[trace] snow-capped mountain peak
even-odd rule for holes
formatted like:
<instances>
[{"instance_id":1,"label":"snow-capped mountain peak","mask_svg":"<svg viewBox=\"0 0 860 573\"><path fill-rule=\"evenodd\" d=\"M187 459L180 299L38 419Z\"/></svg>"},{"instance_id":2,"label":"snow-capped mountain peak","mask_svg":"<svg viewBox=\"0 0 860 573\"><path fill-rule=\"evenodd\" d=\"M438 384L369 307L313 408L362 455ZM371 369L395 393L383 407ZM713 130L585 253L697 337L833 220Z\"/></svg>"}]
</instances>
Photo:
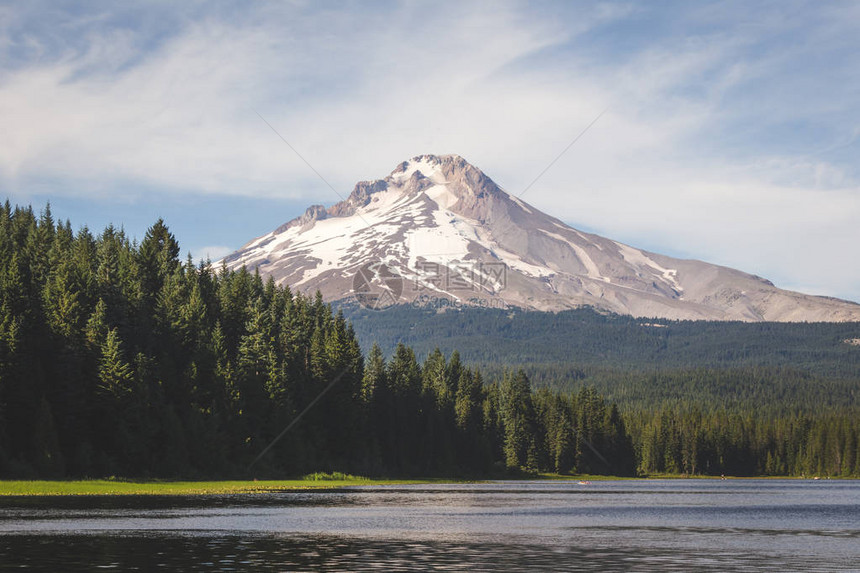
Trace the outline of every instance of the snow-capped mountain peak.
<instances>
[{"instance_id":1,"label":"snow-capped mountain peak","mask_svg":"<svg viewBox=\"0 0 860 573\"><path fill-rule=\"evenodd\" d=\"M449 161L462 160L459 156L451 155L445 156L424 155L415 157L408 161L402 163L393 171L389 177L395 180L402 180L410 178L417 173L419 177L423 177L429 179L437 184L442 184L446 183L445 177L443 173L443 163L447 158Z\"/></svg>"},{"instance_id":2,"label":"snow-capped mountain peak","mask_svg":"<svg viewBox=\"0 0 860 573\"><path fill-rule=\"evenodd\" d=\"M223 259L229 268L248 266L306 293L320 290L328 301L365 297L379 287L387 303L422 304L444 302L550 310L589 306L634 316L727 320L860 320L860 304L782 291L760 277L697 261L675 259L644 251L599 236L578 231L505 192L477 168L458 155L421 155L401 163L384 179L359 182L347 199L327 209L316 204L301 215ZM367 284L367 277L382 277L383 284Z\"/></svg>"}]
</instances>

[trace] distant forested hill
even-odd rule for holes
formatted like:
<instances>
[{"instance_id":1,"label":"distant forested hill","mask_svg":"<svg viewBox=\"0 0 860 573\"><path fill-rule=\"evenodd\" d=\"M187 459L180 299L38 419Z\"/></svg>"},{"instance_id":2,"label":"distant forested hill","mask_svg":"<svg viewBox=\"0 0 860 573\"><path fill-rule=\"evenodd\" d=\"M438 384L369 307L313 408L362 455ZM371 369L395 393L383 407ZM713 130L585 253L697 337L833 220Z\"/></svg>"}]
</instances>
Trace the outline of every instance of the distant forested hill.
<instances>
[{"instance_id":1,"label":"distant forested hill","mask_svg":"<svg viewBox=\"0 0 860 573\"><path fill-rule=\"evenodd\" d=\"M591 385L622 406L654 407L665 402L695 401L707 407L753 406L777 410L810 409L856 405L860 399L860 347L844 341L860 338L860 323L763 323L674 321L601 314L589 309L553 313L477 308L437 310L404 306L375 311L346 306L343 312L351 320L360 343L366 347L376 341L387 354L400 341L410 346L422 357L438 346L445 353L457 348L464 360L481 366L489 375L513 367L522 367L535 385L568 390Z\"/></svg>"},{"instance_id":2,"label":"distant forested hill","mask_svg":"<svg viewBox=\"0 0 860 573\"><path fill-rule=\"evenodd\" d=\"M860 323L763 323L680 321L645 319L598 313L590 309L572 310L558 313L477 308L441 311L402 305L376 312L346 305L344 309L364 347L376 342L388 353L399 341L412 346L420 357L439 346L442 351L457 348L468 361L507 364L573 362L583 366L610 366L628 369L659 367L717 367L774 366L800 368L818 374L860 376L860 346L848 344L844 340L860 338Z\"/></svg>"}]
</instances>

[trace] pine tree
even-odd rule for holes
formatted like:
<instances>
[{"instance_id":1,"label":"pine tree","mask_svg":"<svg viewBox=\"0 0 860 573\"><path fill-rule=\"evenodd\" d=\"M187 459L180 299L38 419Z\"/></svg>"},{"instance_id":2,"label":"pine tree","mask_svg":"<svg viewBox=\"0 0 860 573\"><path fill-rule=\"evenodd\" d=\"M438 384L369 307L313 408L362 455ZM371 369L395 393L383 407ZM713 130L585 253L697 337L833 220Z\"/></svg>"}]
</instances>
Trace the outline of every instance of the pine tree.
<instances>
[{"instance_id":1,"label":"pine tree","mask_svg":"<svg viewBox=\"0 0 860 573\"><path fill-rule=\"evenodd\" d=\"M531 397L530 382L523 371L519 370L515 376L508 375L503 380L501 388L501 408L504 427L504 445L505 463L510 468L525 468L529 462L529 450L533 447L534 415Z\"/></svg>"},{"instance_id":2,"label":"pine tree","mask_svg":"<svg viewBox=\"0 0 860 573\"><path fill-rule=\"evenodd\" d=\"M131 399L133 390L133 372L131 367L123 358L122 344L115 327L108 332L101 348L101 359L98 374L100 391L113 400L122 403Z\"/></svg>"},{"instance_id":3,"label":"pine tree","mask_svg":"<svg viewBox=\"0 0 860 573\"><path fill-rule=\"evenodd\" d=\"M453 399L453 395L449 394L448 381L448 372L446 359L438 347L427 357L424 363L422 371L422 375L423 385L422 392L427 396L435 403L437 407L444 407Z\"/></svg>"},{"instance_id":4,"label":"pine tree","mask_svg":"<svg viewBox=\"0 0 860 573\"><path fill-rule=\"evenodd\" d=\"M377 398L379 389L386 387L385 374L385 361L381 349L378 344L374 343L368 355L367 364L364 370L364 374L362 382L361 397L363 402L370 404Z\"/></svg>"}]
</instances>

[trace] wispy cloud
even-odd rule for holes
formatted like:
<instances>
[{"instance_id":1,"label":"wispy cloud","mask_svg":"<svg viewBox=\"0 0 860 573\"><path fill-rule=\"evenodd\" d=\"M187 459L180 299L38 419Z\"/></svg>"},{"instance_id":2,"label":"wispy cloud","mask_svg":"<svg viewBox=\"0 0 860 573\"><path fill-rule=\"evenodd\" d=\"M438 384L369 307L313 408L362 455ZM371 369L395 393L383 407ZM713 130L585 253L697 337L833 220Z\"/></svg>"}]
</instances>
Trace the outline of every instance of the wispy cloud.
<instances>
[{"instance_id":1,"label":"wispy cloud","mask_svg":"<svg viewBox=\"0 0 860 573\"><path fill-rule=\"evenodd\" d=\"M88 33L89 42L58 49L52 59L40 57L47 48L33 47L36 62L7 74L0 88L8 134L0 144L0 171L9 185L21 185L33 177L75 178L112 189L123 179L196 191L233 194L284 194L308 192L291 184L306 177L306 166L291 160L254 113L259 109L328 170L348 182L372 156L387 156L385 169L409 147L420 150L434 144L432 132L467 131L469 113L480 107L481 82L510 62L553 41L553 31L542 25L520 26L510 13L485 14L477 10L454 10L451 18L425 7L362 16L360 27L349 14L323 11L271 14L270 7L239 25L213 18L190 24L143 56L132 48L143 43L131 32L97 28ZM480 26L495 31L478 40L474 32ZM473 91L467 103L460 98Z\"/></svg>"},{"instance_id":2,"label":"wispy cloud","mask_svg":"<svg viewBox=\"0 0 860 573\"><path fill-rule=\"evenodd\" d=\"M206 246L188 249L194 260L197 264L207 261L217 261L221 259L234 251L234 247L219 245L213 246Z\"/></svg>"},{"instance_id":3,"label":"wispy cloud","mask_svg":"<svg viewBox=\"0 0 860 573\"><path fill-rule=\"evenodd\" d=\"M854 71L860 9L847 3L797 2L754 5L730 2L687 4L562 3L333 5L309 3L186 4L181 6L90 3L64 5L0 6L0 55L7 63L0 71L0 186L22 199L33 190L112 197L154 189L164 192L283 198L329 203L338 200L259 120L258 111L345 195L357 180L382 176L408 156L426 152L462 154L512 192L519 192L604 107L610 110L529 192L528 201L566 220L646 248L712 260L767 276L784 285L821 285L820 291L860 299L860 270L844 263L850 246L860 242L857 145L860 80ZM199 237L195 244L216 243L218 236Z\"/></svg>"}]
</instances>

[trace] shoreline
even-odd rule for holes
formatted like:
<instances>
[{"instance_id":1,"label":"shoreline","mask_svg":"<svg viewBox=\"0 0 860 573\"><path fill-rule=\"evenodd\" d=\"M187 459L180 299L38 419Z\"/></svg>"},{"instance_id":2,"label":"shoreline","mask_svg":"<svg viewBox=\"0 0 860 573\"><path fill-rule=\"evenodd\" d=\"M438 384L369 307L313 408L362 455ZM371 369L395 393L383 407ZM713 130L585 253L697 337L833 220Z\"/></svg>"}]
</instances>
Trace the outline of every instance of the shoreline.
<instances>
[{"instance_id":1,"label":"shoreline","mask_svg":"<svg viewBox=\"0 0 860 573\"><path fill-rule=\"evenodd\" d=\"M127 495L148 496L209 496L243 494L259 494L295 491L329 490L357 486L399 485L429 483L434 483L434 480L384 479L376 479L356 477L345 479L317 480L311 479L261 480L203 480L199 481L175 480L95 479L89 480L0 480L0 497L79 496L123 496ZM451 480L443 480L447 483Z\"/></svg>"},{"instance_id":2,"label":"shoreline","mask_svg":"<svg viewBox=\"0 0 860 573\"><path fill-rule=\"evenodd\" d=\"M96 479L90 480L0 480L0 497L145 496L195 496L250 495L296 491L333 490L352 487L478 483L496 481L561 481L590 483L603 481L688 480L791 480L808 481L849 481L856 478L820 478L789 476L701 476L659 475L636 477L583 475L579 476L563 476L550 474L525 477L496 477L465 479L455 478L414 478L410 479L349 477L334 479L234 480L211 480L201 481L175 480Z\"/></svg>"}]
</instances>

